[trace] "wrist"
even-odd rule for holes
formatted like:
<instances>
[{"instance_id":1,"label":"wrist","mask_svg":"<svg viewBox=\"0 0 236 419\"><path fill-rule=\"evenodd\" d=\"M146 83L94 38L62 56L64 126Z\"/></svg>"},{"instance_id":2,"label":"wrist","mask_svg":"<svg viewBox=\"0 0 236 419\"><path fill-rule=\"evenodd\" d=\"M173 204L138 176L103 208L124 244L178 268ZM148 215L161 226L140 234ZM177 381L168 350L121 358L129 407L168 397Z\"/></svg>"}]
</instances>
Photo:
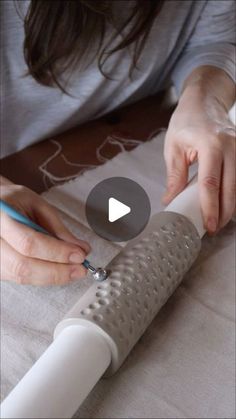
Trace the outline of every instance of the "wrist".
<instances>
[{"instance_id":1,"label":"wrist","mask_svg":"<svg viewBox=\"0 0 236 419\"><path fill-rule=\"evenodd\" d=\"M203 66L194 70L185 81L180 99L180 103L188 104L188 106L200 105L207 109L210 106L227 113L232 106L235 100L235 85L232 79L221 69L209 66Z\"/></svg>"},{"instance_id":2,"label":"wrist","mask_svg":"<svg viewBox=\"0 0 236 419\"><path fill-rule=\"evenodd\" d=\"M222 122L229 119L228 118L229 107L225 105L225 102L220 99L210 91L207 91L206 85L200 84L195 84L186 86L180 98L178 106L178 110L183 113L187 113L194 114L196 119L197 115L202 115L205 119L209 119L213 121Z\"/></svg>"}]
</instances>

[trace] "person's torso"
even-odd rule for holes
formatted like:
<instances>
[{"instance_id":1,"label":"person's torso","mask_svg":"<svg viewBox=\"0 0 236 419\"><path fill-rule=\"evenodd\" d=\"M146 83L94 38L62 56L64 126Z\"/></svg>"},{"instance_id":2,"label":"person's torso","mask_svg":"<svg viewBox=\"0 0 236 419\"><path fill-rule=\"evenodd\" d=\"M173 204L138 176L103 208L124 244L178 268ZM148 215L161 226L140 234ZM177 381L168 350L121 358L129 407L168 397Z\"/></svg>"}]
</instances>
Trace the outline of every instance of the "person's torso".
<instances>
[{"instance_id":1,"label":"person's torso","mask_svg":"<svg viewBox=\"0 0 236 419\"><path fill-rule=\"evenodd\" d=\"M1 90L2 94L1 135L1 157L12 153L29 145L91 119L96 118L122 105L133 102L141 98L152 94L165 87L174 66L181 54L200 16L206 0L196 2L192 1L173 0L165 2L163 7L153 25L138 63L130 78L129 71L132 58L129 49L124 49L111 55L107 62L107 69L112 75L112 79L105 78L98 69L97 62L93 62L84 70L75 70L70 78L69 89L71 96L61 92L59 88L48 87L40 85L30 76L25 76L27 69L23 54L23 43L24 37L23 20L17 12L13 1L1 2ZM20 9L26 12L29 1L20 1Z\"/></svg>"}]
</instances>

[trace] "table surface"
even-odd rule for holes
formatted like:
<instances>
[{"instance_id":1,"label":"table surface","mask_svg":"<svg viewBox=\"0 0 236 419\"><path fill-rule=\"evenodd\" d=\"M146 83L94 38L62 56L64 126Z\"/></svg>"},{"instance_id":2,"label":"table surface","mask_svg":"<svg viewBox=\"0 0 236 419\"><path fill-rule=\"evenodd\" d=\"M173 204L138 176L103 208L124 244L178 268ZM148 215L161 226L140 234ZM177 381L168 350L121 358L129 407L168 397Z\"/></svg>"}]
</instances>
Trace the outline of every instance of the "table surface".
<instances>
[{"instance_id":1,"label":"table surface","mask_svg":"<svg viewBox=\"0 0 236 419\"><path fill-rule=\"evenodd\" d=\"M59 178L78 175L81 171L94 165L102 164L97 157L96 149L110 136L135 139L143 141L147 140L150 136L161 128L166 128L174 108L173 104L165 93L161 93L144 99L136 103L117 110L108 115L97 120L91 121L53 137L33 145L0 160L1 168L1 174L15 183L24 185L34 190L39 193L54 185L51 182L46 182L40 167L45 167L45 161L48 159L47 169L55 176ZM114 157L121 149L116 145L109 142L104 144L103 153L107 159ZM129 145L124 148L128 150L133 149L133 145ZM53 158L49 158L58 151L57 155Z\"/></svg>"}]
</instances>

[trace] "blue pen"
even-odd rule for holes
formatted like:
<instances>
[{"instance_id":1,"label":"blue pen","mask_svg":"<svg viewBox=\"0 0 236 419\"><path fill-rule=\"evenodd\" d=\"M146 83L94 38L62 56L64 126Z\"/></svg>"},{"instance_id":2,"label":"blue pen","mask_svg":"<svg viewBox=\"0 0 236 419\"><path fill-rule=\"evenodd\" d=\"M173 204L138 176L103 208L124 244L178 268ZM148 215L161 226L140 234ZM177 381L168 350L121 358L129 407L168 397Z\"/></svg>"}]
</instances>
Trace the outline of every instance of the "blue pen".
<instances>
[{"instance_id":1,"label":"blue pen","mask_svg":"<svg viewBox=\"0 0 236 419\"><path fill-rule=\"evenodd\" d=\"M13 219L35 230L36 231L40 232L47 235L51 235L51 234L28 218L17 211L11 206L4 201L0 199L0 210L5 213ZM85 259L83 263L82 263L85 268L89 270L92 274L94 279L97 281L102 281L106 279L108 275L106 270L102 268L95 268L91 265L89 261Z\"/></svg>"}]
</instances>

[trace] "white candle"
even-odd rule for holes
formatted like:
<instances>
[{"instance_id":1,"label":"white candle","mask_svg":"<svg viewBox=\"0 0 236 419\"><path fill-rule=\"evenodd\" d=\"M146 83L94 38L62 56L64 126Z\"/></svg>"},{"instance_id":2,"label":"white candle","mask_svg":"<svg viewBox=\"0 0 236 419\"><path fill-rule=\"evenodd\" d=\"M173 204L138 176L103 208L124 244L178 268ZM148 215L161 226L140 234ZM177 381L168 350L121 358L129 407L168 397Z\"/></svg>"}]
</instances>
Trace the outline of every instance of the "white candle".
<instances>
[{"instance_id":1,"label":"white candle","mask_svg":"<svg viewBox=\"0 0 236 419\"><path fill-rule=\"evenodd\" d=\"M1 406L1 418L67 418L72 417L78 407L83 401L106 370L110 363L111 359L111 355L110 350L103 337L93 330L79 325L66 327L54 341L3 402Z\"/></svg>"},{"instance_id":2,"label":"white candle","mask_svg":"<svg viewBox=\"0 0 236 419\"><path fill-rule=\"evenodd\" d=\"M200 237L202 238L206 231L203 225L203 220L201 211L199 195L198 190L197 177L194 177L185 189L177 196L174 199L165 209L165 211L175 212L176 213L181 214L187 217L195 226L197 230Z\"/></svg>"}]
</instances>

